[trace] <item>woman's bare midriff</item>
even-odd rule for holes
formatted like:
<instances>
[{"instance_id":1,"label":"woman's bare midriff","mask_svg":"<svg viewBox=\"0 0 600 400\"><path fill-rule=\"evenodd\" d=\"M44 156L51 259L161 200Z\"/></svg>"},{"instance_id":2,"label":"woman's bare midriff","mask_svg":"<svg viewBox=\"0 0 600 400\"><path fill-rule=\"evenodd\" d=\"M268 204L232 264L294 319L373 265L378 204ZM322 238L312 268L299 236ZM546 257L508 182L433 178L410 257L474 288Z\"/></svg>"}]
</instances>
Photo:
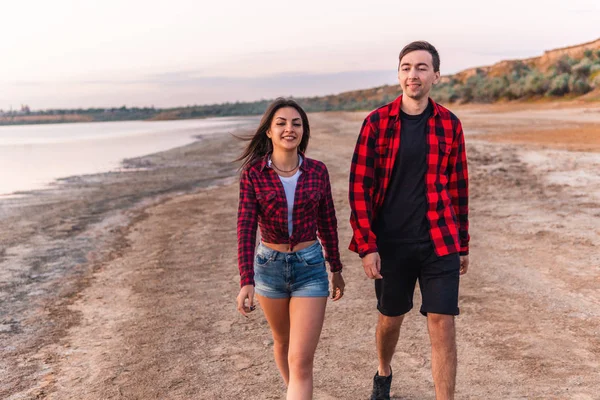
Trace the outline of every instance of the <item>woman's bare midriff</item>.
<instances>
[{"instance_id":1,"label":"woman's bare midriff","mask_svg":"<svg viewBox=\"0 0 600 400\"><path fill-rule=\"evenodd\" d=\"M281 252L296 252L311 246L312 245L317 241L315 240L311 240L313 241L308 241L299 243L292 249L290 249L289 244L274 244L265 242L261 242L264 243L262 244L273 250L275 250Z\"/></svg>"}]
</instances>

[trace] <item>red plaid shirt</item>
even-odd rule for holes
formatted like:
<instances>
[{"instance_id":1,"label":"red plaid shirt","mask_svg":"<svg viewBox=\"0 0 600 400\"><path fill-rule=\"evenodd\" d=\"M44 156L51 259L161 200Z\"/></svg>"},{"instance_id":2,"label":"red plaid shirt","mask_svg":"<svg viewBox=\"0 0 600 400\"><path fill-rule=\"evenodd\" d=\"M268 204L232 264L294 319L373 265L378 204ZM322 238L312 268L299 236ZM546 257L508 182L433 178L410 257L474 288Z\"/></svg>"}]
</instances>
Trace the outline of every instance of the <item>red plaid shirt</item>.
<instances>
[{"instance_id":1,"label":"red plaid shirt","mask_svg":"<svg viewBox=\"0 0 600 400\"><path fill-rule=\"evenodd\" d=\"M238 261L241 280L241 286L254 284L253 258L255 250L257 225L260 227L262 240L267 243L282 244L289 244L291 248L302 242L315 240L318 236L325 250L325 256L333 273L342 269L339 252L339 244L337 230L337 223L327 167L321 162L304 157L300 168L302 172L298 179L293 206L293 232L291 237L288 232L287 205L285 191L277 173L267 166L269 156L265 157L242 171L240 182L240 193L237 230L238 240Z\"/></svg>"},{"instance_id":2,"label":"red plaid shirt","mask_svg":"<svg viewBox=\"0 0 600 400\"><path fill-rule=\"evenodd\" d=\"M429 150L426 155L427 169L425 176L426 193L428 208L426 215L430 226L430 235L436 254L440 256L458 252L462 255L468 254L469 235L468 230L468 179L467 162L463 131L459 119L447 109L430 100L433 106L433 114L428 121L427 143ZM354 153L351 166L349 190L349 200L351 208L350 220L354 233L349 249L358 253L362 257L370 253L378 251L375 235L371 226L383 204L385 195L390 182L394 165L400 145L400 115L402 96L399 96L396 100L375 110L364 120Z\"/></svg>"}]
</instances>

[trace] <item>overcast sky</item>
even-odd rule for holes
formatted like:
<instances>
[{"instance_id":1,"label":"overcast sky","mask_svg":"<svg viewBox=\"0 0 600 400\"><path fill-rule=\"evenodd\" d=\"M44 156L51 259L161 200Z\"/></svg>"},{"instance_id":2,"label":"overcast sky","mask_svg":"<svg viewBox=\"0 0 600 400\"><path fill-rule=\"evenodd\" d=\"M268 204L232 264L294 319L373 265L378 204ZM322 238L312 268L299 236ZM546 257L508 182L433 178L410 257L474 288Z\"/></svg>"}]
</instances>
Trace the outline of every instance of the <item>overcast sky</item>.
<instances>
[{"instance_id":1,"label":"overcast sky","mask_svg":"<svg viewBox=\"0 0 600 400\"><path fill-rule=\"evenodd\" d=\"M409 2L393 1L306 0L294 2L271 1L135 0L35 0L2 2L0 6L0 109L17 108L24 103L35 109L67 107L116 106L154 106L161 107L290 96L322 95L396 82L397 54L404 45L413 40L428 40L438 48L442 59L442 74L453 73L465 68L489 64L505 59L539 56L545 50L600 39L600 0L506 0L494 3L471 0Z\"/></svg>"}]
</instances>

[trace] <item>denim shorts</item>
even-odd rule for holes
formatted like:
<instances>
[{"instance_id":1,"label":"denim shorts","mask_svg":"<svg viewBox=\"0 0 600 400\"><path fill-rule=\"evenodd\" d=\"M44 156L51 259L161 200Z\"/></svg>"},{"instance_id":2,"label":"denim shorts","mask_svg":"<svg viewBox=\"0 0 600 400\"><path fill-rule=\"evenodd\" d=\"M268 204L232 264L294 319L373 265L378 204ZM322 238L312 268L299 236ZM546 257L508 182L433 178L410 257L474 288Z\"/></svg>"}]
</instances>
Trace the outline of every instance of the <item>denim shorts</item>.
<instances>
[{"instance_id":1,"label":"denim shorts","mask_svg":"<svg viewBox=\"0 0 600 400\"><path fill-rule=\"evenodd\" d=\"M256 250L254 266L255 291L259 295L270 298L309 297L327 297L329 293L328 277L322 246L317 240L313 245L299 251L289 253L276 251L267 247L261 243Z\"/></svg>"}]
</instances>

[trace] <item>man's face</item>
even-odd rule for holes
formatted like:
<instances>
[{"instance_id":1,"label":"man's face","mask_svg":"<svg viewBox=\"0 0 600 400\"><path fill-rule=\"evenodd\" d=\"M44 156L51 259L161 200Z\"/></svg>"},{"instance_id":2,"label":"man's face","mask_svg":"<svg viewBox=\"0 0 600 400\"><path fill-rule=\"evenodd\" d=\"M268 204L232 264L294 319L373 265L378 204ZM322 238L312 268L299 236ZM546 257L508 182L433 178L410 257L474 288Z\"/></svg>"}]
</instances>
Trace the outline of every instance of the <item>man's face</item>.
<instances>
[{"instance_id":1,"label":"man's face","mask_svg":"<svg viewBox=\"0 0 600 400\"><path fill-rule=\"evenodd\" d=\"M432 56L428 51L422 50L416 50L405 55L400 61L398 76L399 82L405 96L417 100L428 97L433 84L437 83L441 77L439 71L434 73Z\"/></svg>"}]
</instances>

